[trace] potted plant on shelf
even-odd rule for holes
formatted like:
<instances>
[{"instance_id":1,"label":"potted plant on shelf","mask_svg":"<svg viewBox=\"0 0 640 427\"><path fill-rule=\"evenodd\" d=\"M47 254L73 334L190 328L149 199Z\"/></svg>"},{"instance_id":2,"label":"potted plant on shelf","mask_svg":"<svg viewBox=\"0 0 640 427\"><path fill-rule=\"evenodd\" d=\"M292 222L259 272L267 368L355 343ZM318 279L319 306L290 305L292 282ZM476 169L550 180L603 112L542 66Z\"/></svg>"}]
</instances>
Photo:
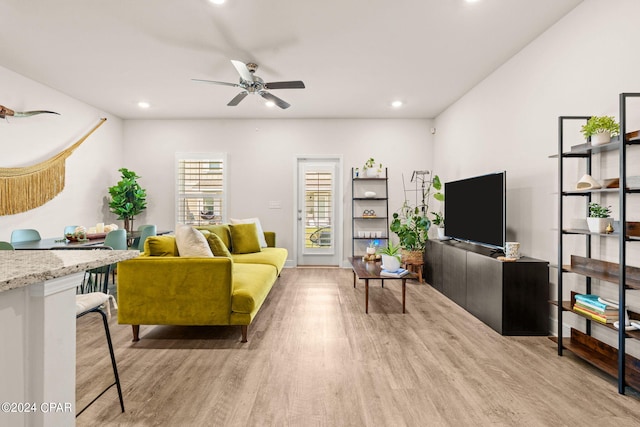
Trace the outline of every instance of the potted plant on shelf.
<instances>
[{"instance_id":1,"label":"potted plant on shelf","mask_svg":"<svg viewBox=\"0 0 640 427\"><path fill-rule=\"evenodd\" d=\"M432 222L437 228L437 237L441 240L445 238L444 231L444 216L442 212L432 212L434 218Z\"/></svg>"},{"instance_id":2,"label":"potted plant on shelf","mask_svg":"<svg viewBox=\"0 0 640 427\"><path fill-rule=\"evenodd\" d=\"M590 138L591 144L593 146L601 145L610 142L612 136L618 135L620 131L619 125L612 116L593 116L588 120L586 124L582 126L581 131L585 138Z\"/></svg>"},{"instance_id":3,"label":"potted plant on shelf","mask_svg":"<svg viewBox=\"0 0 640 427\"><path fill-rule=\"evenodd\" d=\"M386 247L384 247L379 250L382 260L382 268L388 271L396 271L400 268L401 264L400 253L400 246L395 245L389 241Z\"/></svg>"},{"instance_id":4,"label":"potted plant on shelf","mask_svg":"<svg viewBox=\"0 0 640 427\"><path fill-rule=\"evenodd\" d=\"M382 170L382 163L379 164L378 168L376 168L376 162L374 158L369 158L365 163L365 164L363 168L365 175L370 178L379 176Z\"/></svg>"},{"instance_id":5,"label":"potted plant on shelf","mask_svg":"<svg viewBox=\"0 0 640 427\"><path fill-rule=\"evenodd\" d=\"M432 196L435 200L444 201L444 196L440 191L442 187L439 177L436 174L431 180L425 179L423 174L421 186L421 201L414 207L406 198L400 210L394 213L389 229L399 237L399 244L402 250L402 262L420 264L423 262L423 254L428 238L428 232L431 225L431 221L427 216L429 209L429 202ZM405 197L407 193L405 189Z\"/></svg>"},{"instance_id":6,"label":"potted plant on shelf","mask_svg":"<svg viewBox=\"0 0 640 427\"><path fill-rule=\"evenodd\" d=\"M139 177L136 173L125 168L119 169L122 179L115 185L108 189L111 199L109 206L111 211L117 215L119 220L124 220L124 227L130 235L133 230L133 223L134 217L146 209L146 191L140 187L137 181Z\"/></svg>"},{"instance_id":7,"label":"potted plant on shelf","mask_svg":"<svg viewBox=\"0 0 640 427\"><path fill-rule=\"evenodd\" d=\"M587 220L588 227L590 232L597 233L606 233L607 226L611 224L611 220L610 216L611 212L610 206L606 207L603 206L598 203L592 202L589 205L589 216Z\"/></svg>"}]
</instances>

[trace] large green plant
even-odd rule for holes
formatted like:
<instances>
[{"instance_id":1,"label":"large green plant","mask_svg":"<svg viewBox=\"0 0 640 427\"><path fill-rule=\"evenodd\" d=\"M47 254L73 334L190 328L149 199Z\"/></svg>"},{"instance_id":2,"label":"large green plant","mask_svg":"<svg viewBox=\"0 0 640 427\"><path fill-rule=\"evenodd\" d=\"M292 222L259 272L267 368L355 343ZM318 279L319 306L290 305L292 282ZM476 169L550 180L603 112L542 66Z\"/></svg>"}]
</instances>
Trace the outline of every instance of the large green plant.
<instances>
[{"instance_id":1,"label":"large green plant","mask_svg":"<svg viewBox=\"0 0 640 427\"><path fill-rule=\"evenodd\" d=\"M428 232L431 225L431 221L427 216L429 209L429 202L432 196L435 200L444 201L444 194L441 193L442 185L439 178L436 174L432 180L424 181L421 194L422 198L420 202L417 206L412 206L406 199L399 211L394 213L389 229L399 237L399 244L402 249L409 251L424 251L428 237Z\"/></svg>"},{"instance_id":2,"label":"large green plant","mask_svg":"<svg viewBox=\"0 0 640 427\"><path fill-rule=\"evenodd\" d=\"M118 216L118 219L125 221L125 229L130 232L133 231L133 218L146 209L146 191L140 187L137 181L139 177L136 173L125 168L119 169L122 179L115 185L108 189L111 199L109 204L110 210Z\"/></svg>"}]
</instances>

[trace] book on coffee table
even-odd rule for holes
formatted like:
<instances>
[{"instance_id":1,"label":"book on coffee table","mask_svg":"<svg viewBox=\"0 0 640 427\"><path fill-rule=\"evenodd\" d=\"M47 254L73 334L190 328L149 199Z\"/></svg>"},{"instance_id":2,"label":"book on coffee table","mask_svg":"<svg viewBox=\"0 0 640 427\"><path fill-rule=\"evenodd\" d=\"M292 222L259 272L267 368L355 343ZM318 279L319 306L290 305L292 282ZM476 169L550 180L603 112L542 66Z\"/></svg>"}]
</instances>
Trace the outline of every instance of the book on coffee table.
<instances>
[{"instance_id":1,"label":"book on coffee table","mask_svg":"<svg viewBox=\"0 0 640 427\"><path fill-rule=\"evenodd\" d=\"M395 271L390 271L382 269L380 272L380 276L384 277L399 278L400 278L408 274L409 272L408 270L401 268Z\"/></svg>"}]
</instances>

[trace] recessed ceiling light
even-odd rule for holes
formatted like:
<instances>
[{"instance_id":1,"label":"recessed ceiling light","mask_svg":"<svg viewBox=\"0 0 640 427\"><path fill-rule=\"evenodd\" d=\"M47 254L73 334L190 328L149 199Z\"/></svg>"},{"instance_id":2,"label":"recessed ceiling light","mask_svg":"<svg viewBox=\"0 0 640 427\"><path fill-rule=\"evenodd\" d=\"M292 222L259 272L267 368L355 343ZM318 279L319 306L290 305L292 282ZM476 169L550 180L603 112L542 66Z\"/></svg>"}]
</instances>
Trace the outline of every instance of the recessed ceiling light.
<instances>
[{"instance_id":1,"label":"recessed ceiling light","mask_svg":"<svg viewBox=\"0 0 640 427\"><path fill-rule=\"evenodd\" d=\"M146 109L150 107L150 105L149 103L144 101L139 101L138 104L139 108Z\"/></svg>"},{"instance_id":2,"label":"recessed ceiling light","mask_svg":"<svg viewBox=\"0 0 640 427\"><path fill-rule=\"evenodd\" d=\"M208 0L212 3L216 5L220 5L224 4L226 0Z\"/></svg>"},{"instance_id":3,"label":"recessed ceiling light","mask_svg":"<svg viewBox=\"0 0 640 427\"><path fill-rule=\"evenodd\" d=\"M391 102L392 107L397 108L401 107L403 104L403 102L398 100Z\"/></svg>"},{"instance_id":4,"label":"recessed ceiling light","mask_svg":"<svg viewBox=\"0 0 640 427\"><path fill-rule=\"evenodd\" d=\"M266 103L265 101L265 105L268 107L270 107L270 108L275 106L275 103L272 101L267 101Z\"/></svg>"},{"instance_id":5,"label":"recessed ceiling light","mask_svg":"<svg viewBox=\"0 0 640 427\"><path fill-rule=\"evenodd\" d=\"M466 0L466 2L470 3L474 3L480 1L478 0Z\"/></svg>"}]
</instances>

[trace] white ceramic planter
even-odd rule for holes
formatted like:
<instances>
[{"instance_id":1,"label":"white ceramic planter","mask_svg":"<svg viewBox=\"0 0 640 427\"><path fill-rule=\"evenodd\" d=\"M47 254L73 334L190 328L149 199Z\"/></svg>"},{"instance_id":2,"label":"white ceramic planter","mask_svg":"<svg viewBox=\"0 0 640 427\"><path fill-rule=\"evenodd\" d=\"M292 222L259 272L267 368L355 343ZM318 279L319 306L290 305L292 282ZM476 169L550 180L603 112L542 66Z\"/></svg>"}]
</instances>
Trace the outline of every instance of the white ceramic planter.
<instances>
[{"instance_id":1,"label":"white ceramic planter","mask_svg":"<svg viewBox=\"0 0 640 427\"><path fill-rule=\"evenodd\" d=\"M587 217L587 224L590 232L595 233L606 233L606 228L609 223L614 220L611 218L597 218Z\"/></svg>"},{"instance_id":2,"label":"white ceramic planter","mask_svg":"<svg viewBox=\"0 0 640 427\"><path fill-rule=\"evenodd\" d=\"M377 169L373 168L369 168L367 169L366 170L366 176L370 178L377 177Z\"/></svg>"},{"instance_id":3,"label":"white ceramic planter","mask_svg":"<svg viewBox=\"0 0 640 427\"><path fill-rule=\"evenodd\" d=\"M610 132L608 131L604 131L606 132L600 132L592 135L591 138L591 145L594 146L602 145L610 142L611 138Z\"/></svg>"},{"instance_id":4,"label":"white ceramic planter","mask_svg":"<svg viewBox=\"0 0 640 427\"><path fill-rule=\"evenodd\" d=\"M437 237L440 241L441 240L445 239L445 235L444 231L445 231L444 227L437 227Z\"/></svg>"},{"instance_id":5,"label":"white ceramic planter","mask_svg":"<svg viewBox=\"0 0 640 427\"><path fill-rule=\"evenodd\" d=\"M382 261L382 266L385 270L390 271L395 271L399 269L401 264L399 259L393 256L383 254L381 255Z\"/></svg>"}]
</instances>

